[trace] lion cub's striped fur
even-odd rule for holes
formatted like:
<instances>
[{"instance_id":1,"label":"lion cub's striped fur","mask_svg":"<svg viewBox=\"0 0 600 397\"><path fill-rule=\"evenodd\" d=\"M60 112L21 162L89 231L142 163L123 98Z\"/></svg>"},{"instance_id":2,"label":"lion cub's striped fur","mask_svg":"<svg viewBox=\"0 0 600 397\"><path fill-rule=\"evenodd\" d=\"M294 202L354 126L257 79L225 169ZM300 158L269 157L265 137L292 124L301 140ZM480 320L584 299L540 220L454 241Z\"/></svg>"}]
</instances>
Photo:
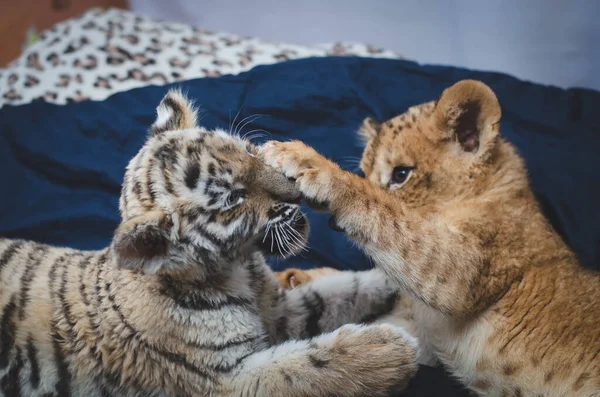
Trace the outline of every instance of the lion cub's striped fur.
<instances>
[{"instance_id":1,"label":"lion cub's striped fur","mask_svg":"<svg viewBox=\"0 0 600 397\"><path fill-rule=\"evenodd\" d=\"M336 224L371 257L378 268L405 291L392 314L383 320L403 325L419 336L423 352L429 352L478 395L504 397L600 397L600 276L581 267L576 258L543 216L531 191L523 162L513 147L499 136L500 106L493 91L481 82L462 81L443 92L438 101L411 108L404 114L382 124L366 119L361 131L367 142L361 163L366 179L346 172L301 143L268 143L263 150L266 161L296 180L298 188L311 201L325 204L332 213ZM294 270L296 281L304 277Z\"/></svg>"},{"instance_id":2,"label":"lion cub's striped fur","mask_svg":"<svg viewBox=\"0 0 600 397\"><path fill-rule=\"evenodd\" d=\"M309 225L299 210L299 193L291 182L256 158L253 145L219 130L211 132L196 126L195 112L180 94L170 91L158 107L158 116L146 143L128 165L120 202L122 220L110 247L93 253L17 240L0 239L0 394L6 397L33 396L131 397L136 396L384 396L390 389L402 389L416 368L416 347L414 339L392 326L341 325L372 319L392 309L397 292L381 273L339 274L334 282L326 280L285 293L280 290L260 251L295 254L305 243Z\"/></svg>"}]
</instances>

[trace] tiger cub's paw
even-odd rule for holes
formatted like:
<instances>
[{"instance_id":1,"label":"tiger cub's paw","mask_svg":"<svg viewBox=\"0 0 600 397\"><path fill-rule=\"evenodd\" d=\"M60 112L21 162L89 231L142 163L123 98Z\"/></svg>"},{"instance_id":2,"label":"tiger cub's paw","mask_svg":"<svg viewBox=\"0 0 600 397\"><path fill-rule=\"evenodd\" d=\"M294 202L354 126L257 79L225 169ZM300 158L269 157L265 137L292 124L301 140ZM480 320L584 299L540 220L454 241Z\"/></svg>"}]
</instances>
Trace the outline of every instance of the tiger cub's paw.
<instances>
[{"instance_id":1,"label":"tiger cub's paw","mask_svg":"<svg viewBox=\"0 0 600 397\"><path fill-rule=\"evenodd\" d=\"M404 329L386 324L368 326L349 324L341 327L337 332L337 336L330 349L331 359L329 368L348 374L348 379L353 379L356 385L364 386L369 396L385 396L399 392L405 388L417 370L418 345L416 339L410 336Z\"/></svg>"}]
</instances>

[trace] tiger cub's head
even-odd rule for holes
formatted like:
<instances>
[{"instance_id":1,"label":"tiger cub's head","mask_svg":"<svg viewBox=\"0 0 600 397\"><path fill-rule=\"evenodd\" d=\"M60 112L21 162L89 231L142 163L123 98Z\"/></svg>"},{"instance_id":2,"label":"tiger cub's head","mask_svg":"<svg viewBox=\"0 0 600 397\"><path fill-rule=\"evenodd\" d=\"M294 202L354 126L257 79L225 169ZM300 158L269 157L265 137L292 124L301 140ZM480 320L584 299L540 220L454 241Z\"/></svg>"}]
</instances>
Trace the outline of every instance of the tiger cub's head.
<instances>
[{"instance_id":1,"label":"tiger cub's head","mask_svg":"<svg viewBox=\"0 0 600 397\"><path fill-rule=\"evenodd\" d=\"M120 201L121 223L114 236L112 250L118 266L148 273L184 269L189 266L208 266L230 261L238 255L260 249L269 254L284 256L295 254L304 247L308 233L308 221L300 211L300 195L292 182L263 163L255 154L257 149L249 142L219 129L210 131L198 126L196 113L189 101L177 91L170 91L163 99L157 109L157 119L151 127L146 143L128 165L124 179Z\"/></svg>"},{"instance_id":2,"label":"tiger cub's head","mask_svg":"<svg viewBox=\"0 0 600 397\"><path fill-rule=\"evenodd\" d=\"M388 190L408 206L422 207L443 205L474 196L479 196L498 184L497 178L522 179L524 171L521 159L516 155L512 146L499 137L499 126L501 111L498 99L492 90L483 83L471 80L463 80L445 90L438 100L409 108L407 112L383 123L369 119L365 120L359 132L367 143L361 160L361 168L370 182Z\"/></svg>"}]
</instances>

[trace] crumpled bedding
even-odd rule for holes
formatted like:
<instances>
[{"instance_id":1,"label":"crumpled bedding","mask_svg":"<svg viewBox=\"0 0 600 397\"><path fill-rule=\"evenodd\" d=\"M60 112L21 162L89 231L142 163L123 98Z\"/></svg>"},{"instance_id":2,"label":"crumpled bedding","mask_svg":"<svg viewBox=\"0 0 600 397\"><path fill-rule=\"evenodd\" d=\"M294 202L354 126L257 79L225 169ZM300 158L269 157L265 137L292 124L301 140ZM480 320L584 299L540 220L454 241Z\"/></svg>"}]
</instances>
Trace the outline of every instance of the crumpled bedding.
<instances>
[{"instance_id":1,"label":"crumpled bedding","mask_svg":"<svg viewBox=\"0 0 600 397\"><path fill-rule=\"evenodd\" d=\"M266 138L303 140L348 169L355 171L362 149L355 132L365 116L386 120L405 110L408 106L436 98L443 89L462 78L474 78L484 80L498 93L503 109L502 131L505 137L515 144L527 162L533 187L547 216L588 267L598 268L600 263L600 156L600 121L596 113L600 107L600 93L586 90L565 90L523 82L508 76L446 67L421 66L408 61L359 58L313 58L260 67L236 76L191 80L177 84L203 108L202 123L207 127L228 127L239 111L238 119L255 115L244 131L266 130ZM100 102L89 101L61 106L45 103L0 108L0 167L5 194L0 199L0 234L7 236L22 237L80 248L97 248L107 245L118 222L117 199L125 166L141 145L161 97L170 86L150 86L116 94ZM304 267L328 265L340 268L360 269L369 267L369 261L340 234L328 229L326 215L310 214L313 228L309 252L293 260L293 265Z\"/></svg>"},{"instance_id":2,"label":"crumpled bedding","mask_svg":"<svg viewBox=\"0 0 600 397\"><path fill-rule=\"evenodd\" d=\"M565 90L528 83L502 74L477 72L449 67L422 66L409 61L360 58L312 58L259 67L238 75L190 80L178 84L202 109L202 124L208 128L229 128L235 115L249 122L242 132L267 131L257 142L267 139L300 139L353 172L363 147L354 132L366 116L384 120L405 111L409 106L437 98L442 90L458 80L469 78L483 80L495 90L503 107L502 133L519 149L529 168L532 186L546 215L588 268L600 269L600 158L598 154L600 147L600 93L588 90ZM107 247L119 222L118 197L125 166L141 146L155 115L155 108L170 86L149 86L116 94L102 101L86 101L62 106L41 102L17 106L4 106L0 111L0 178L3 188L0 198L0 236L23 238L84 249ZM285 262L272 262L273 268L330 266L342 269L365 269L371 266L368 259L339 233L327 228L328 215L309 213L312 229L308 252ZM409 396L459 395L455 384L438 369L424 368L413 384Z\"/></svg>"}]
</instances>

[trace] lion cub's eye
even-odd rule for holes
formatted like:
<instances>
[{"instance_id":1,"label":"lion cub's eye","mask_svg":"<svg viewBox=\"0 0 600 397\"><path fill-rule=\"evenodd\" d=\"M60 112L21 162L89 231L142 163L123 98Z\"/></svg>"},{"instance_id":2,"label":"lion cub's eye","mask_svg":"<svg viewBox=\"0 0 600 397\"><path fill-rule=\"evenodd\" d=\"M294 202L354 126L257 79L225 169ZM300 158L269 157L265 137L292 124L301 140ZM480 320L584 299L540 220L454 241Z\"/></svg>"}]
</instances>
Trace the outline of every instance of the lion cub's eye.
<instances>
[{"instance_id":1,"label":"lion cub's eye","mask_svg":"<svg viewBox=\"0 0 600 397\"><path fill-rule=\"evenodd\" d=\"M400 165L395 167L392 172L391 178L388 184L388 188L394 185L399 185L401 186L407 182L411 174L415 167L411 166Z\"/></svg>"}]
</instances>

